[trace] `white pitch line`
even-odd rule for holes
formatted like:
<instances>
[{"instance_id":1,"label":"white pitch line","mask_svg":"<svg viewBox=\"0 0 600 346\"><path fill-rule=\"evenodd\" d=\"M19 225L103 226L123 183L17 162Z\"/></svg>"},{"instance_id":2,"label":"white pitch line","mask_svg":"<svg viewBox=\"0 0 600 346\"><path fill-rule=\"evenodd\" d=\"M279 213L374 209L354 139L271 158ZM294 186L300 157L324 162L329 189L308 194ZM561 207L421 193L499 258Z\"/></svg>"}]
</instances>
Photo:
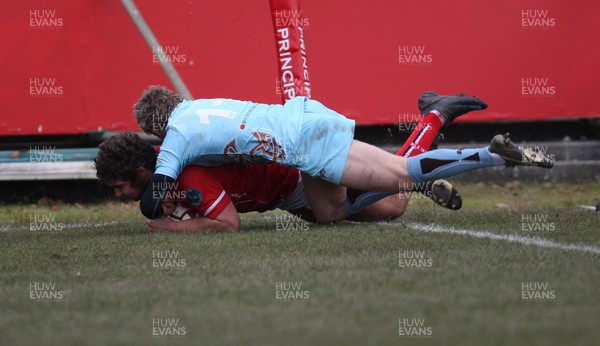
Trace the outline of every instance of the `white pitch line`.
<instances>
[{"instance_id":1,"label":"white pitch line","mask_svg":"<svg viewBox=\"0 0 600 346\"><path fill-rule=\"evenodd\" d=\"M600 254L600 248L589 245L567 244L554 242L543 238L533 238L515 235L503 235L494 233L487 231L483 231L463 230L451 228L447 228L437 225L427 225L419 223L408 223L407 226L414 229L426 232L441 233L456 234L478 238L482 238L496 240L519 243L526 245L531 245L546 248L552 248L564 250L570 250L584 252L589 252L595 254Z\"/></svg>"},{"instance_id":2,"label":"white pitch line","mask_svg":"<svg viewBox=\"0 0 600 346\"><path fill-rule=\"evenodd\" d=\"M577 206L582 209L596 211L596 207L592 206L580 205Z\"/></svg>"}]
</instances>

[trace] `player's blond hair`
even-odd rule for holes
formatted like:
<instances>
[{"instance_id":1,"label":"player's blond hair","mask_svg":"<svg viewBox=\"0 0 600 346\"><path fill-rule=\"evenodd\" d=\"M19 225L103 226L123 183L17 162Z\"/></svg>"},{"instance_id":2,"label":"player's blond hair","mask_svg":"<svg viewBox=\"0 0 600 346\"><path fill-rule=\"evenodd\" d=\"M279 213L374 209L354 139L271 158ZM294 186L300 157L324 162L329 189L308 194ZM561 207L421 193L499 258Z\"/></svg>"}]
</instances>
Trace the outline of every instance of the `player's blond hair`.
<instances>
[{"instance_id":1,"label":"player's blond hair","mask_svg":"<svg viewBox=\"0 0 600 346\"><path fill-rule=\"evenodd\" d=\"M162 133L166 132L166 127L169 117L178 104L182 102L183 98L177 94L169 90L166 87L154 85L149 87L142 95L138 101L134 104L134 113L138 126L146 133L151 134Z\"/></svg>"}]
</instances>

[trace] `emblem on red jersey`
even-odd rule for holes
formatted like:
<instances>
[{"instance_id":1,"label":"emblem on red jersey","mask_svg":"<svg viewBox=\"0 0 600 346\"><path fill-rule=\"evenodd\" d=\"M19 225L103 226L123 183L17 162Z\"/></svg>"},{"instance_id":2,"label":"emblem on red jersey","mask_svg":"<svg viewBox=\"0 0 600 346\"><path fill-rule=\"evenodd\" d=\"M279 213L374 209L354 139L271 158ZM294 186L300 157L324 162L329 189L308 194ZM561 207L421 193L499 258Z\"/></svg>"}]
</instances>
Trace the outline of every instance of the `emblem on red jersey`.
<instances>
[{"instance_id":1,"label":"emblem on red jersey","mask_svg":"<svg viewBox=\"0 0 600 346\"><path fill-rule=\"evenodd\" d=\"M202 203L203 199L203 196L201 192L195 189L191 188L191 189L186 190L186 200L191 204L194 206L198 206Z\"/></svg>"}]
</instances>

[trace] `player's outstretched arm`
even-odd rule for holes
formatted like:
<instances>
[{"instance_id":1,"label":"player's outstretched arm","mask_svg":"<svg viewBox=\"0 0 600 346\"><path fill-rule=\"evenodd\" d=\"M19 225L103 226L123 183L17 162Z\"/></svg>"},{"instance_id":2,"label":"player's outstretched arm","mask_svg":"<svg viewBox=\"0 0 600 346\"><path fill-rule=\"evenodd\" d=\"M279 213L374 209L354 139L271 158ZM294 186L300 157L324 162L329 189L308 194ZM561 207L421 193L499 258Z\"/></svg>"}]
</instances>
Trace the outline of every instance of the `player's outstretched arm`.
<instances>
[{"instance_id":1,"label":"player's outstretched arm","mask_svg":"<svg viewBox=\"0 0 600 346\"><path fill-rule=\"evenodd\" d=\"M151 183L149 183L140 200L140 210L145 217L149 219L157 219L163 215L162 203L164 197L169 190L169 186L172 186L174 179L165 175L159 174L154 174Z\"/></svg>"},{"instance_id":2,"label":"player's outstretched arm","mask_svg":"<svg viewBox=\"0 0 600 346\"><path fill-rule=\"evenodd\" d=\"M203 232L207 231L230 232L235 232L240 230L240 219L237 211L231 202L229 204L214 220L206 217L199 217L181 221L175 221L167 217L163 217L156 219L146 221L148 231L152 233L159 232Z\"/></svg>"}]
</instances>

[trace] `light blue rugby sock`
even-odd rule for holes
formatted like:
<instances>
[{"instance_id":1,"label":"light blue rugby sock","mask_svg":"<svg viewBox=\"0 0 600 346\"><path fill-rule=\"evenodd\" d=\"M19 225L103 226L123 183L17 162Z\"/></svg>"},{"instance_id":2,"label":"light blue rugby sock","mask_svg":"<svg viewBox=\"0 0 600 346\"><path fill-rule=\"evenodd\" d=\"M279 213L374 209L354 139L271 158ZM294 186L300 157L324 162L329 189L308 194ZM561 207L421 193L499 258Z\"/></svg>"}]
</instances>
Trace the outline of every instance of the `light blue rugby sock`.
<instances>
[{"instance_id":1,"label":"light blue rugby sock","mask_svg":"<svg viewBox=\"0 0 600 346\"><path fill-rule=\"evenodd\" d=\"M420 183L449 177L473 170L483 168L491 167L505 164L505 160L501 158L498 154L492 153L487 148L465 149L458 150L454 149L440 149L431 151L408 158L408 172L414 183Z\"/></svg>"},{"instance_id":2,"label":"light blue rugby sock","mask_svg":"<svg viewBox=\"0 0 600 346\"><path fill-rule=\"evenodd\" d=\"M352 215L357 213L363 210L374 203L382 199L395 194L396 193L384 192L367 192L360 195L356 198L354 202L351 202L349 198L347 198L346 203L346 208L349 214Z\"/></svg>"}]
</instances>

